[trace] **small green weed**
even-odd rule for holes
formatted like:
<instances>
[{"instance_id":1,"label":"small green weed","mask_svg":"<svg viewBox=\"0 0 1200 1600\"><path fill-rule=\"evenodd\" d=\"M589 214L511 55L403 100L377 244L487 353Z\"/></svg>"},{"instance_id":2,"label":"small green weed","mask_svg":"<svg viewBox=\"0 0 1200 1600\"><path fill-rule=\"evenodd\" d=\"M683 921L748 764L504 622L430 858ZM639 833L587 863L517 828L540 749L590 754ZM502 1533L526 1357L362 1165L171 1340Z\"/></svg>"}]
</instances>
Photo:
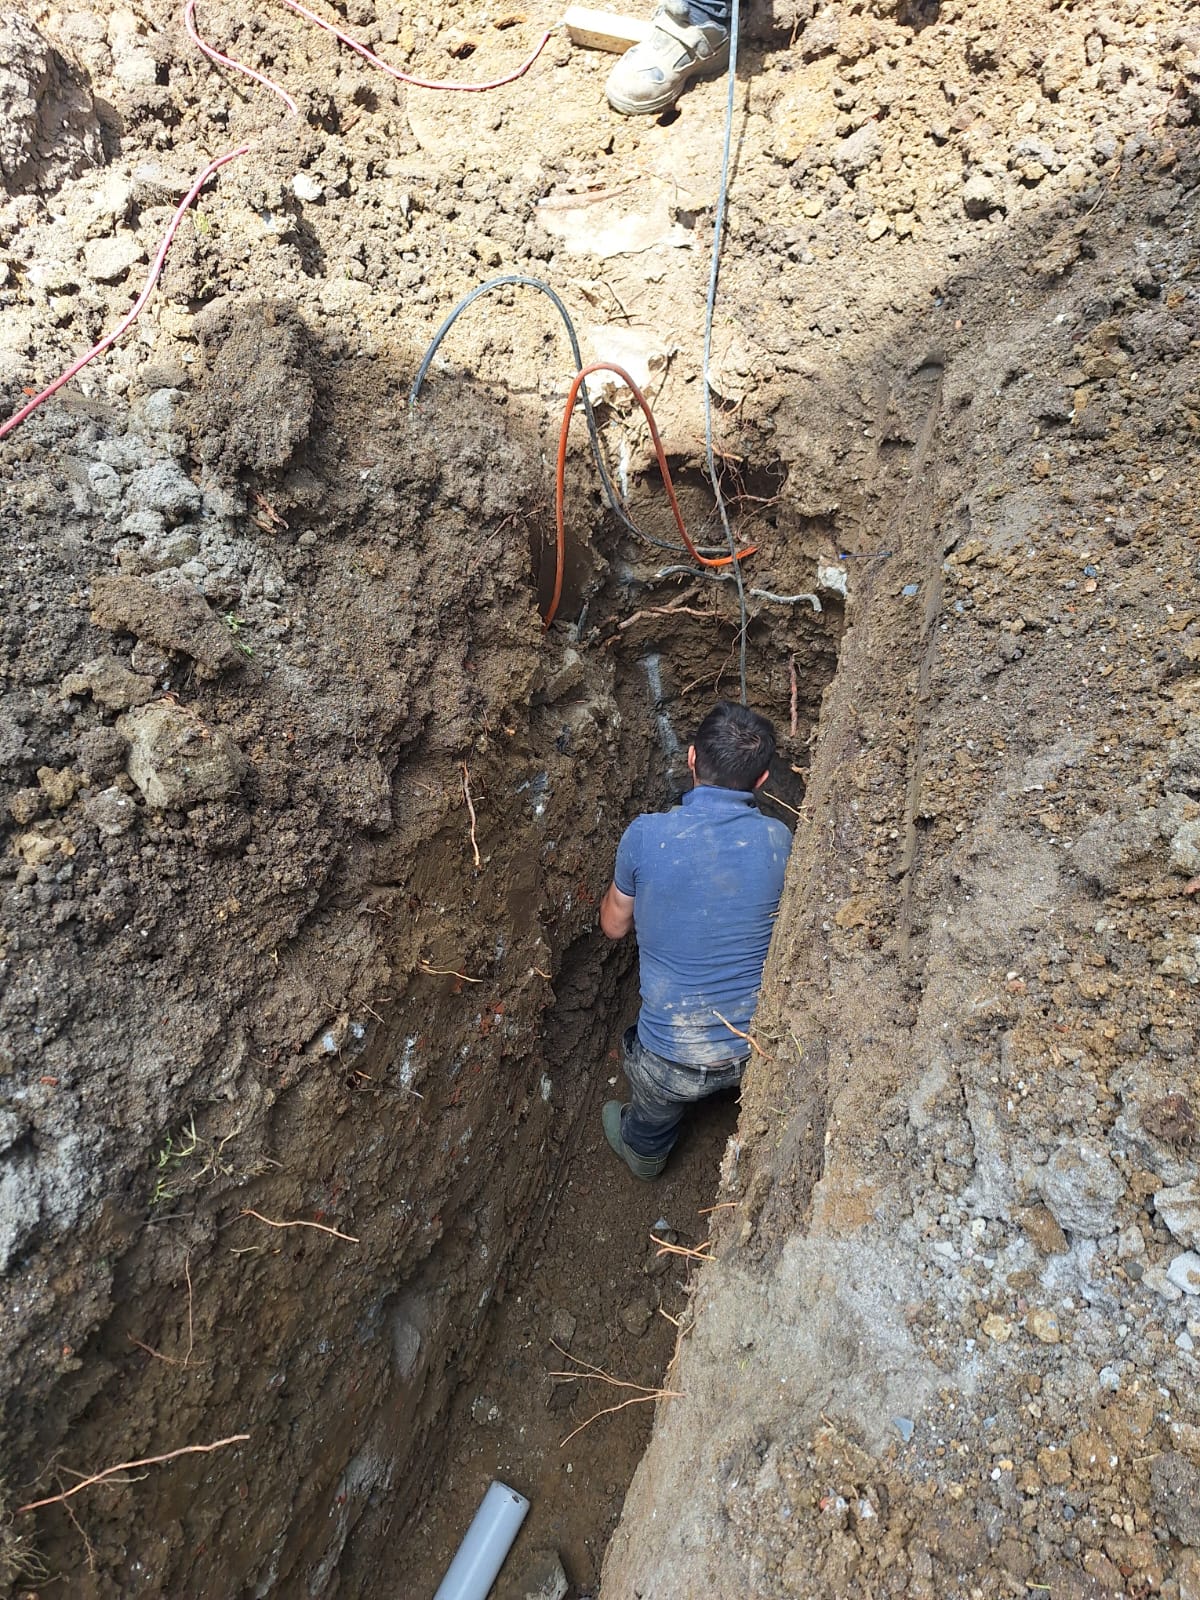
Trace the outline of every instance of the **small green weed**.
<instances>
[{"instance_id":1,"label":"small green weed","mask_svg":"<svg viewBox=\"0 0 1200 1600\"><path fill-rule=\"evenodd\" d=\"M243 619L238 617L231 611L224 615L223 620L234 636L237 649L247 657L253 657L254 651L252 646L238 637L242 628L246 625Z\"/></svg>"},{"instance_id":2,"label":"small green weed","mask_svg":"<svg viewBox=\"0 0 1200 1600\"><path fill-rule=\"evenodd\" d=\"M153 1162L157 1180L149 1202L152 1208L178 1197L180 1193L193 1190L220 1177L234 1175L234 1168L223 1157L224 1148L236 1134L230 1134L215 1143L196 1132L194 1114L178 1136L170 1135Z\"/></svg>"}]
</instances>

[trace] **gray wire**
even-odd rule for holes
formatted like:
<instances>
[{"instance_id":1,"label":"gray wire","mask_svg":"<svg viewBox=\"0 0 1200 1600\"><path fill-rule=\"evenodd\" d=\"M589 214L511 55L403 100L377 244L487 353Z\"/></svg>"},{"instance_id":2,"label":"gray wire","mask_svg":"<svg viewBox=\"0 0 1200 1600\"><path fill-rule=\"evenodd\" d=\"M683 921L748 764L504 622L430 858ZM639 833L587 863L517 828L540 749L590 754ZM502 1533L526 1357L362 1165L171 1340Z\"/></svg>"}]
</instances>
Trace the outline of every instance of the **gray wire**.
<instances>
[{"instance_id":1,"label":"gray wire","mask_svg":"<svg viewBox=\"0 0 1200 1600\"><path fill-rule=\"evenodd\" d=\"M792 605L804 602L811 603L814 612L819 613L823 610L819 597L815 593L809 592L804 592L791 595L781 595L758 588L752 588L748 591L751 597L760 598L777 604Z\"/></svg>"},{"instance_id":2,"label":"gray wire","mask_svg":"<svg viewBox=\"0 0 1200 1600\"><path fill-rule=\"evenodd\" d=\"M748 704L746 666L748 621L743 576L714 458L710 377L712 333L727 196L736 85L740 0L732 0L731 11L726 119L719 190L715 215L711 266L706 305L703 360L705 439L707 468L732 562L732 567L737 586L740 618L739 641L739 678L741 704Z\"/></svg>"},{"instance_id":3,"label":"gray wire","mask_svg":"<svg viewBox=\"0 0 1200 1600\"><path fill-rule=\"evenodd\" d=\"M478 286L459 301L437 330L418 368L408 398L409 408L415 408L423 384L438 348L458 317L477 299L493 290L507 286L527 286L537 289L549 298L559 313L567 333L576 372L583 368L581 351L575 327L564 303L551 286L543 280L523 274L507 274L489 280ZM627 530L651 545L668 551L685 553L686 547L646 532L635 524L625 510L604 461L596 418L585 384L580 391L593 456L607 504ZM702 547L701 554L712 555L722 552Z\"/></svg>"},{"instance_id":4,"label":"gray wire","mask_svg":"<svg viewBox=\"0 0 1200 1600\"><path fill-rule=\"evenodd\" d=\"M791 605L806 602L811 604L814 612L821 613L823 608L817 593L805 592L789 595L783 595L752 586L747 592L753 598L758 598L779 604ZM662 568L655 573L654 578L659 579L674 575L686 574L694 577L698 575L695 567L684 564L677 564ZM710 572L704 575L712 581L733 581L731 574Z\"/></svg>"}]
</instances>

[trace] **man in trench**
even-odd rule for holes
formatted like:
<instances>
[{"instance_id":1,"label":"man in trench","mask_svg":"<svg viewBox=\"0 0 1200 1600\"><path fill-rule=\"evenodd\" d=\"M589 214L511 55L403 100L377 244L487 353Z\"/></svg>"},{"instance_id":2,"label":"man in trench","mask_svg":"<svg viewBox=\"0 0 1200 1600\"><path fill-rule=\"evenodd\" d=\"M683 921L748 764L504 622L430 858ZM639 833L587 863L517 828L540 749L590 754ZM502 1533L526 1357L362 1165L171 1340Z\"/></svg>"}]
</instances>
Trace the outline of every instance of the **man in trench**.
<instances>
[{"instance_id":1,"label":"man in trench","mask_svg":"<svg viewBox=\"0 0 1200 1600\"><path fill-rule=\"evenodd\" d=\"M627 828L618 846L614 878L600 905L600 927L614 941L635 930L639 949L641 1006L637 1023L623 1035L624 1070L632 1092L629 1102L610 1101L603 1106L603 1126L608 1143L638 1179L653 1180L661 1174L690 1104L740 1082L749 1056L745 1038L754 1013L792 841L788 828L758 811L754 793L766 780L776 741L771 722L746 707L722 701L704 718L687 753L694 786L670 812L639 815Z\"/></svg>"}]
</instances>

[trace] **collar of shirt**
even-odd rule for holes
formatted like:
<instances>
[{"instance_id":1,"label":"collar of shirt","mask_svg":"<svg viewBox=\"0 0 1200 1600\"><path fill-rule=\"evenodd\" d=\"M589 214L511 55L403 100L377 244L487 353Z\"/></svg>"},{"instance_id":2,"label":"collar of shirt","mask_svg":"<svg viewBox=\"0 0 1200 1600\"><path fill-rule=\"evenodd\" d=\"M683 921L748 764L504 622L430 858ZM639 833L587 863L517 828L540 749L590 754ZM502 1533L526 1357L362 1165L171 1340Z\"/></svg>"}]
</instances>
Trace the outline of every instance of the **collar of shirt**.
<instances>
[{"instance_id":1,"label":"collar of shirt","mask_svg":"<svg viewBox=\"0 0 1200 1600\"><path fill-rule=\"evenodd\" d=\"M707 808L718 805L736 809L755 806L754 792L733 790L710 785L699 785L682 795L680 803L684 806L701 806Z\"/></svg>"}]
</instances>

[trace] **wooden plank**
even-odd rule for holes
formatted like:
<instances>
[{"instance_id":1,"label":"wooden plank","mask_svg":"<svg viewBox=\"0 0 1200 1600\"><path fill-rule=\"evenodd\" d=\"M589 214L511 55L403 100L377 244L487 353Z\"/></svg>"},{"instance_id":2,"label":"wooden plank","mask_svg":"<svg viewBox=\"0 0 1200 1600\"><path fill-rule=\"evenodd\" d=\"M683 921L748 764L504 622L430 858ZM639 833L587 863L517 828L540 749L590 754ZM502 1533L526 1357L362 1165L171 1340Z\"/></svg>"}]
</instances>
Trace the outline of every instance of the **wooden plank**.
<instances>
[{"instance_id":1,"label":"wooden plank","mask_svg":"<svg viewBox=\"0 0 1200 1600\"><path fill-rule=\"evenodd\" d=\"M573 43L582 47L620 54L649 36L653 25L649 19L624 16L579 5L570 5L563 19L569 36Z\"/></svg>"}]
</instances>

